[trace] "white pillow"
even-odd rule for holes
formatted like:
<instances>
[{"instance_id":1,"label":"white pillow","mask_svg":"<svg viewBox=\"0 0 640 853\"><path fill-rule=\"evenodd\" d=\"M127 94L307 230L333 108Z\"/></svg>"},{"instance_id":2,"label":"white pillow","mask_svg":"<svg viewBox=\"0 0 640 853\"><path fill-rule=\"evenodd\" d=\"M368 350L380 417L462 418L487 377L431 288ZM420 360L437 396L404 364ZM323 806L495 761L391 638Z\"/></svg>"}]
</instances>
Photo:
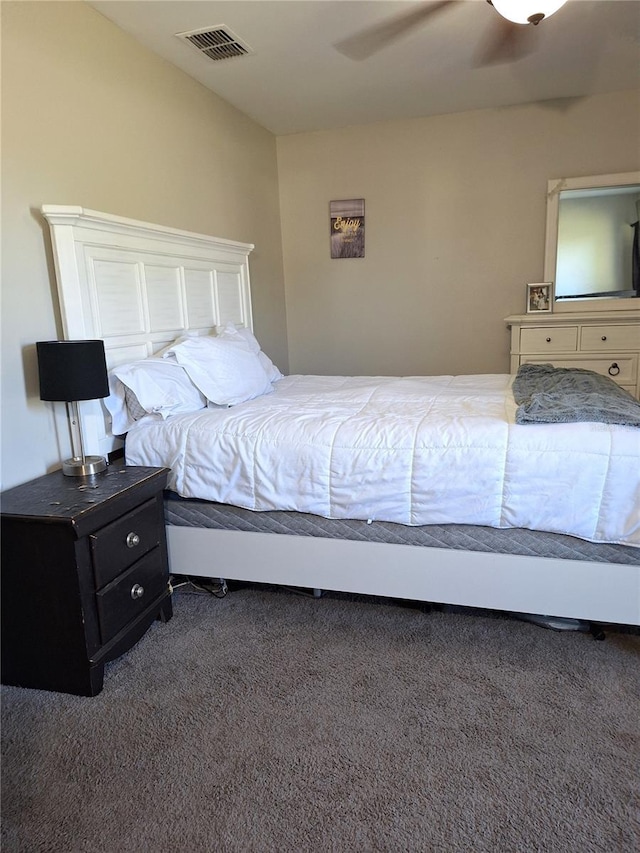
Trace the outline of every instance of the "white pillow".
<instances>
[{"instance_id":1,"label":"white pillow","mask_svg":"<svg viewBox=\"0 0 640 853\"><path fill-rule=\"evenodd\" d=\"M274 382L284 377L283 374L278 368L264 352L260 350L258 357L271 383Z\"/></svg>"},{"instance_id":2,"label":"white pillow","mask_svg":"<svg viewBox=\"0 0 640 853\"><path fill-rule=\"evenodd\" d=\"M216 326L216 335L218 338L237 339L239 338L243 340L251 351L257 354L260 352L261 348L259 343L251 331L247 328L240 326L236 326L232 321L227 321L225 324Z\"/></svg>"},{"instance_id":3,"label":"white pillow","mask_svg":"<svg viewBox=\"0 0 640 853\"><path fill-rule=\"evenodd\" d=\"M283 377L282 373L266 354L262 351L259 343L253 334L251 330L245 327L238 327L232 322L227 322L226 324L216 327L216 333L219 338L227 338L231 340L238 337L244 340L248 345L252 352L257 354L270 382L276 381Z\"/></svg>"},{"instance_id":4,"label":"white pillow","mask_svg":"<svg viewBox=\"0 0 640 853\"><path fill-rule=\"evenodd\" d=\"M141 408L147 413L160 415L163 419L173 414L182 414L197 411L206 407L206 400L191 380L184 368L172 360L152 357L141 361L115 367L109 372L110 395L104 402L112 417L112 430L115 435L121 435L127 432L139 417L139 412L127 405L127 398L132 392Z\"/></svg>"},{"instance_id":5,"label":"white pillow","mask_svg":"<svg viewBox=\"0 0 640 853\"><path fill-rule=\"evenodd\" d=\"M203 336L189 339L175 346L164 356L173 355L179 364L184 367L192 381L210 402L220 405L231 406L262 395L273 390L268 378L258 356L240 336L234 339Z\"/></svg>"},{"instance_id":6,"label":"white pillow","mask_svg":"<svg viewBox=\"0 0 640 853\"><path fill-rule=\"evenodd\" d=\"M164 358L172 350L175 345L193 337L199 336L197 332L188 330L185 330L185 332L170 343L153 353L152 358Z\"/></svg>"}]
</instances>

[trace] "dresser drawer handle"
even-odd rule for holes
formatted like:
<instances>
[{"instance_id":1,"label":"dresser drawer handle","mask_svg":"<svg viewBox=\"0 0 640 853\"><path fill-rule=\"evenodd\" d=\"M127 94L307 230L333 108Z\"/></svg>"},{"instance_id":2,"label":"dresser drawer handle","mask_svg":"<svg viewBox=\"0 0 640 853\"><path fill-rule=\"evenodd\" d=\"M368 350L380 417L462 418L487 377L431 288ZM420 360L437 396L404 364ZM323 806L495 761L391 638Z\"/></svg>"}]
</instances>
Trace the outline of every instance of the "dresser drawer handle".
<instances>
[{"instance_id":1,"label":"dresser drawer handle","mask_svg":"<svg viewBox=\"0 0 640 853\"><path fill-rule=\"evenodd\" d=\"M546 342L551 342L551 337L546 337Z\"/></svg>"},{"instance_id":2,"label":"dresser drawer handle","mask_svg":"<svg viewBox=\"0 0 640 853\"><path fill-rule=\"evenodd\" d=\"M601 338L601 342L602 340L603 342L607 340L607 336L605 335L604 334Z\"/></svg>"},{"instance_id":3,"label":"dresser drawer handle","mask_svg":"<svg viewBox=\"0 0 640 853\"><path fill-rule=\"evenodd\" d=\"M131 590L130 596L134 600L141 598L144 594L144 587L139 584L134 584Z\"/></svg>"},{"instance_id":4,"label":"dresser drawer handle","mask_svg":"<svg viewBox=\"0 0 640 853\"><path fill-rule=\"evenodd\" d=\"M620 374L620 369L617 363L613 362L608 369L608 374L611 376L616 376Z\"/></svg>"},{"instance_id":5,"label":"dresser drawer handle","mask_svg":"<svg viewBox=\"0 0 640 853\"><path fill-rule=\"evenodd\" d=\"M140 543L140 536L134 532L130 532L126 538L126 543L128 548L132 548L137 547Z\"/></svg>"}]
</instances>

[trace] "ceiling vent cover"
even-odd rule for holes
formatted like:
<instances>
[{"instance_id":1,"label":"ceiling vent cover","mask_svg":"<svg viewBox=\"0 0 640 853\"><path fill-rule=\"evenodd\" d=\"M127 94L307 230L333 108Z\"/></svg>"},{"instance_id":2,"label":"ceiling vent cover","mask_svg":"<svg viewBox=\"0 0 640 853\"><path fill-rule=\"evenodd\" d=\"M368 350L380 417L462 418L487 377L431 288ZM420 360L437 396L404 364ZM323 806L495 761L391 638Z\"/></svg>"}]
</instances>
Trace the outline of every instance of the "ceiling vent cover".
<instances>
[{"instance_id":1,"label":"ceiling vent cover","mask_svg":"<svg viewBox=\"0 0 640 853\"><path fill-rule=\"evenodd\" d=\"M214 27L208 27L194 31L175 34L187 42L201 53L216 61L246 55L254 53L247 44L243 42L227 27L222 25Z\"/></svg>"}]
</instances>

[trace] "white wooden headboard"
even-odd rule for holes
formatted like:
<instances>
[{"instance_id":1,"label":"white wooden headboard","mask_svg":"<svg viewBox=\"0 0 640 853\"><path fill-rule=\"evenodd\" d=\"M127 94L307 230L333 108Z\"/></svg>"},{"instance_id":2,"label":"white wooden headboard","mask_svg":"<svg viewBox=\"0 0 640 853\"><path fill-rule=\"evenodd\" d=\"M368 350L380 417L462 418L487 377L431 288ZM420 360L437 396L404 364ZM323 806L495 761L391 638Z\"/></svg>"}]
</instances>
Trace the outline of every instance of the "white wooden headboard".
<instances>
[{"instance_id":1,"label":"white wooden headboard","mask_svg":"<svg viewBox=\"0 0 640 853\"><path fill-rule=\"evenodd\" d=\"M108 367L146 358L187 331L204 334L226 321L253 328L248 260L253 245L208 236L129 219L74 206L45 205L40 209L50 226L64 339L103 339ZM105 455L119 445L111 433L109 415L100 401L82 403L81 416L87 453Z\"/></svg>"}]
</instances>

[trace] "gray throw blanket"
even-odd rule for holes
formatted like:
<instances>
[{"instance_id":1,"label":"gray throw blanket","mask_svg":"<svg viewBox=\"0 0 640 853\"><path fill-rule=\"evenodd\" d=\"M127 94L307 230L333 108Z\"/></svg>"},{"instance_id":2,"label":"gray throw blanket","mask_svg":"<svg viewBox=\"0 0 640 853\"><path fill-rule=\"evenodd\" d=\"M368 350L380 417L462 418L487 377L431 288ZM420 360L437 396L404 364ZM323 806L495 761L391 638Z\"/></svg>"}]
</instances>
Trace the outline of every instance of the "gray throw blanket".
<instances>
[{"instance_id":1,"label":"gray throw blanket","mask_svg":"<svg viewBox=\"0 0 640 853\"><path fill-rule=\"evenodd\" d=\"M556 368L549 364L526 364L520 366L513 384L514 399L517 405L516 420L517 424L539 424L577 422L598 422L640 427L640 402L608 377L580 368Z\"/></svg>"}]
</instances>

